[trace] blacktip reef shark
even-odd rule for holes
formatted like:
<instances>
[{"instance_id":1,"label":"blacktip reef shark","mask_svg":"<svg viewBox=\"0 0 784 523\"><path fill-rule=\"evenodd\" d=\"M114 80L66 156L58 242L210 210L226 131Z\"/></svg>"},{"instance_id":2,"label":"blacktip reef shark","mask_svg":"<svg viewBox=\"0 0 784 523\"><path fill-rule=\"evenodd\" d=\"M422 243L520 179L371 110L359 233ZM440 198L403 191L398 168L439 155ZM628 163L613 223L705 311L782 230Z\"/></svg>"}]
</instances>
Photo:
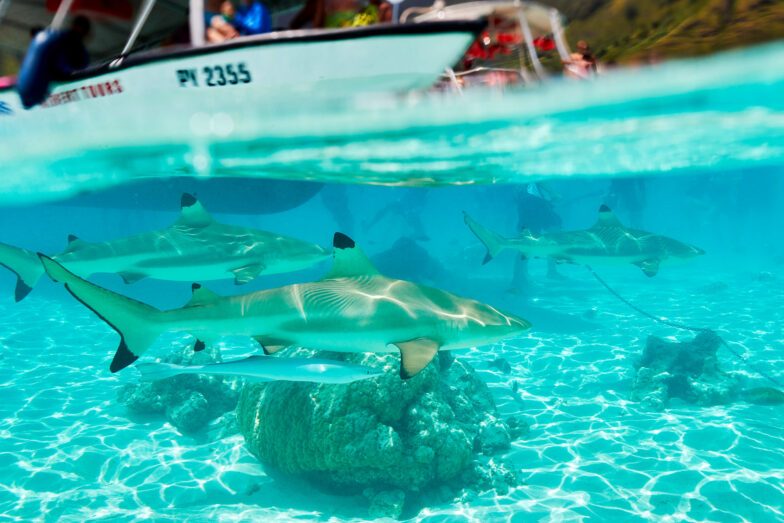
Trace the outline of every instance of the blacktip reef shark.
<instances>
[{"instance_id":1,"label":"blacktip reef shark","mask_svg":"<svg viewBox=\"0 0 784 523\"><path fill-rule=\"evenodd\" d=\"M181 374L203 374L241 377L257 381L288 381L345 384L360 380L372 378L384 374L382 370L370 367L334 360L311 358L277 358L273 356L251 356L247 358L205 365L181 365L163 362L141 363L134 366L141 374L142 379L147 381L163 379Z\"/></svg>"},{"instance_id":2,"label":"blacktip reef shark","mask_svg":"<svg viewBox=\"0 0 784 523\"><path fill-rule=\"evenodd\" d=\"M190 282L234 278L237 285L249 282L261 274L273 274L305 269L330 256L330 251L312 243L252 228L222 224L215 221L195 197L186 193L181 197L181 214L177 221L168 228L109 241L92 243L70 236L67 249L51 257L74 273L86 278L95 273L117 273L129 284L148 277L165 280ZM37 283L44 270L37 255L29 251L0 243L0 263L18 275L15 293L16 302L22 300Z\"/></svg>"},{"instance_id":3,"label":"blacktip reef shark","mask_svg":"<svg viewBox=\"0 0 784 523\"><path fill-rule=\"evenodd\" d=\"M505 238L479 224L464 212L465 222L487 248L487 255L482 263L486 263L504 249L513 249L521 252L524 257L551 257L558 263L573 263L589 265L617 265L632 264L637 266L649 277L655 276L658 272L660 265L683 262L705 253L702 249L668 237L623 226L614 214L605 204L600 207L598 222L589 229L583 230L535 235L528 229L524 229L517 238Z\"/></svg>"},{"instance_id":4,"label":"blacktip reef shark","mask_svg":"<svg viewBox=\"0 0 784 523\"><path fill-rule=\"evenodd\" d=\"M41 259L47 273L53 280L64 283L67 290L119 333L122 339L109 369L114 373L134 362L165 331L188 332L197 338L194 350L201 350L225 335L246 335L258 341L268 355L290 346L341 352L393 352L399 350L401 355L400 376L405 379L416 375L430 362L439 350L460 349L493 343L516 335L531 327L527 321L476 301L433 288L382 276L350 238L337 232L334 237L334 264L321 280L234 296L220 296L197 284L193 284L193 297L183 308L161 311L88 282L70 272L55 261L43 255Z\"/></svg>"}]
</instances>

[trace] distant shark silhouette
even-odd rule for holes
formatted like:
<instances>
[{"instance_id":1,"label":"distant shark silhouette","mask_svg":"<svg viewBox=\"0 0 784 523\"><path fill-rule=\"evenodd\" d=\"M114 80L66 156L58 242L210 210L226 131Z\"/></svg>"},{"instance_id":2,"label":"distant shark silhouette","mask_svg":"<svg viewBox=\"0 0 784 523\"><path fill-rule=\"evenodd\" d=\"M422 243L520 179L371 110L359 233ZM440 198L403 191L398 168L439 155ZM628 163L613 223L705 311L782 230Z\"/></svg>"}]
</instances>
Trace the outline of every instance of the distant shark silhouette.
<instances>
[{"instance_id":1,"label":"distant shark silhouette","mask_svg":"<svg viewBox=\"0 0 784 523\"><path fill-rule=\"evenodd\" d=\"M68 246L63 252L52 257L71 271L86 278L95 273L118 273L126 283L133 283L147 277L175 281L217 280L233 277L237 285L247 283L260 274L274 274L304 269L330 256L330 252L318 245L256 229L222 224L215 221L196 198L186 192L181 199L181 215L173 225L167 228L109 241L92 243L70 236ZM36 254L26 250L0 243L0 263L18 275L15 293L16 302L22 300L37 283L44 270Z\"/></svg>"},{"instance_id":2,"label":"distant shark silhouette","mask_svg":"<svg viewBox=\"0 0 784 523\"><path fill-rule=\"evenodd\" d=\"M484 304L433 288L386 277L380 274L351 239L338 232L334 238L334 265L325 277L315 282L292 285L235 296L222 297L197 284L193 285L193 298L182 308L163 312L90 283L69 272L54 260L40 255L46 272L54 280L65 284L67 290L119 333L122 339L109 369L115 372L134 362L165 331L184 331L196 337L195 350L200 350L225 335L243 335L255 338L269 355L290 345L342 352L391 352L399 350L401 354L400 374L403 379L416 375L432 360L438 350L457 349L493 343L520 333L531 327L527 321Z\"/></svg>"},{"instance_id":3,"label":"distant shark silhouette","mask_svg":"<svg viewBox=\"0 0 784 523\"><path fill-rule=\"evenodd\" d=\"M660 265L683 262L705 253L703 250L671 238L640 230L631 229L622 225L612 211L603 204L599 211L599 219L591 229L535 235L525 228L517 238L505 238L479 224L465 212L465 222L486 247L488 251L483 263L486 263L504 249L512 249L520 251L524 257L552 257L557 263L576 263L590 265L615 265L632 264L637 266L649 277L655 276L658 272Z\"/></svg>"}]
</instances>

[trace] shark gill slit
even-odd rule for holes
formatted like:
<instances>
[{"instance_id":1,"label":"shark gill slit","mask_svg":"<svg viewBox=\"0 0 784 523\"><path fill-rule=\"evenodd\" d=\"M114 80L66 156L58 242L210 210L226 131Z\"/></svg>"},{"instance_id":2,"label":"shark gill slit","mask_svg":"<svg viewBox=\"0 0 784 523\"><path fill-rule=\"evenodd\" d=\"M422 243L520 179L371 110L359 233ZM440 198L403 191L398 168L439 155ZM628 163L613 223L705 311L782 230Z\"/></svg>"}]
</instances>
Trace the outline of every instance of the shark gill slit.
<instances>
[{"instance_id":1,"label":"shark gill slit","mask_svg":"<svg viewBox=\"0 0 784 523\"><path fill-rule=\"evenodd\" d=\"M622 302L638 313L654 321L674 328L696 332L710 332L717 336L726 349L749 368L762 377L766 379L779 388L784 388L784 386L775 378L766 372L758 368L746 358L729 345L725 340L714 331L710 329L706 328L690 326L682 323L670 321L647 312L633 304L622 296L616 291L597 274L591 266L585 265L587 269L596 279L601 284L612 294Z\"/></svg>"}]
</instances>

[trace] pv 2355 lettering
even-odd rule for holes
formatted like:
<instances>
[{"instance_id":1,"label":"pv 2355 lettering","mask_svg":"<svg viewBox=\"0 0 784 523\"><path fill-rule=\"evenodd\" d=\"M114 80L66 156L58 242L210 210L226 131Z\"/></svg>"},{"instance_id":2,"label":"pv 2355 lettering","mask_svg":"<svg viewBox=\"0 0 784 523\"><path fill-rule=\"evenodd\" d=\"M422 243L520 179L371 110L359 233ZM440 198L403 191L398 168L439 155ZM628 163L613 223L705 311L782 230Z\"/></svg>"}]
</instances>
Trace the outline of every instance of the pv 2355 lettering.
<instances>
[{"instance_id":1,"label":"pv 2355 lettering","mask_svg":"<svg viewBox=\"0 0 784 523\"><path fill-rule=\"evenodd\" d=\"M180 87L197 87L201 86L216 87L252 83L252 78L245 62L241 62L236 64L232 64L205 66L201 68L179 69L175 71Z\"/></svg>"}]
</instances>

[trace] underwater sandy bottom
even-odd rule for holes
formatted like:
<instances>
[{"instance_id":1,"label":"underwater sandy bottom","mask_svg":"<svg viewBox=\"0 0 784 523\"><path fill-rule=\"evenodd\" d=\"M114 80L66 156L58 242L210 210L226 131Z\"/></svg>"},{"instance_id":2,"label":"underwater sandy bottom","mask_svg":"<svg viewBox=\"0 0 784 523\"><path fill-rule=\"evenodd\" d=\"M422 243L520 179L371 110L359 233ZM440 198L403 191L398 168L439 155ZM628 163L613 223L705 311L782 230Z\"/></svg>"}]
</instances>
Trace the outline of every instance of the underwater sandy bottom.
<instances>
[{"instance_id":1,"label":"underwater sandy bottom","mask_svg":"<svg viewBox=\"0 0 784 523\"><path fill-rule=\"evenodd\" d=\"M566 325L561 333L533 329L529 335L497 345L458 353L476 367L490 386L502 415L522 414L531 425L531 438L514 442L508 457L521 467L525 484L500 497L489 491L469 503L427 507L418 514L416 521L751 521L780 521L784 516L784 408L741 404L703 409L680 403L664 412L653 412L628 401L632 364L648 334L691 339L689 334L661 327L635 315L582 273L565 282L538 281L527 304L575 316L577 328ZM240 435L213 443L181 435L162 419L131 417L115 398L123 383L136 380L135 370L112 376L107 367L118 341L117 335L69 296L51 298L38 291L17 305L6 297L0 306L0 514L18 521L148 520L231 521L256 519L282 521L363 520L367 506L360 498L333 496L269 477L246 449ZM611 278L622 292L637 303L670 318L716 329L727 341L744 343L747 356L767 372L783 380L784 278L762 283L749 274L657 276L656 284L631 277ZM748 386L768 386L721 348L723 368L749 374ZM527 299L507 294L497 304L513 311ZM488 365L501 356L513 366L508 375ZM226 349L223 357L245 354L252 344ZM169 337L178 347L187 340ZM167 351L159 345L152 355Z\"/></svg>"}]
</instances>

